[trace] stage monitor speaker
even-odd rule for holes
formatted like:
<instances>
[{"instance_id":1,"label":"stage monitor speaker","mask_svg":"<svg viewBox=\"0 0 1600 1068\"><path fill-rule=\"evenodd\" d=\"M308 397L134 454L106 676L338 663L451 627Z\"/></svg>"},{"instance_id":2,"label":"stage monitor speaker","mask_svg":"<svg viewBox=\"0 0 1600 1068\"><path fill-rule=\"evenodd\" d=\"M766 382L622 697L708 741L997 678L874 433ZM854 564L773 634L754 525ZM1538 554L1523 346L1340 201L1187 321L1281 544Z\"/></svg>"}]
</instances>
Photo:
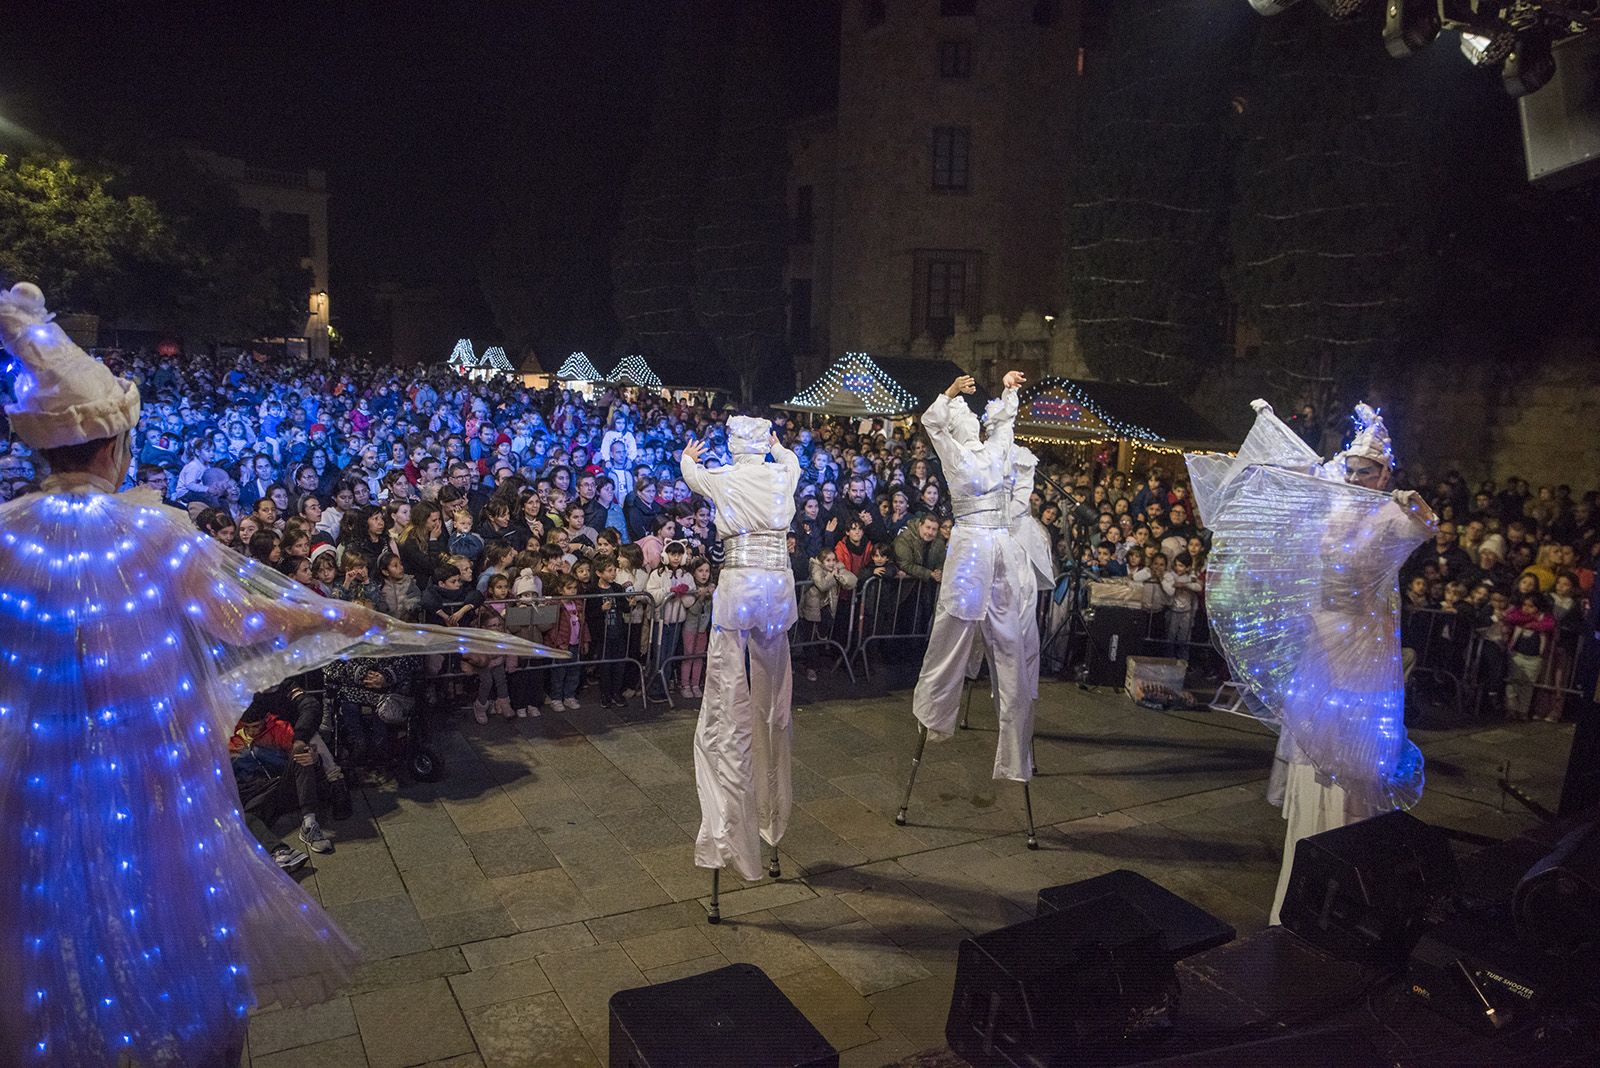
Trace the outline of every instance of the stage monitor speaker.
<instances>
[{"instance_id":1,"label":"stage monitor speaker","mask_svg":"<svg viewBox=\"0 0 1600 1068\"><path fill-rule=\"evenodd\" d=\"M1600 33L1592 32L1556 44L1552 50L1557 65L1554 77L1544 88L1518 99L1528 179L1534 185L1552 189L1566 188L1600 176Z\"/></svg>"},{"instance_id":2,"label":"stage monitor speaker","mask_svg":"<svg viewBox=\"0 0 1600 1068\"><path fill-rule=\"evenodd\" d=\"M1123 686L1126 681L1126 661L1129 655L1142 655L1150 624L1150 616L1143 609L1103 605L1094 608L1087 627L1088 641L1085 683L1090 686Z\"/></svg>"},{"instance_id":3,"label":"stage monitor speaker","mask_svg":"<svg viewBox=\"0 0 1600 1068\"><path fill-rule=\"evenodd\" d=\"M1421 933L1424 914L1429 904L1452 891L1460 881L1452 852L1443 832L1402 811L1394 811L1302 839L1296 844L1288 889L1279 915L1284 928L1339 958L1386 968L1402 967Z\"/></svg>"},{"instance_id":4,"label":"stage monitor speaker","mask_svg":"<svg viewBox=\"0 0 1600 1068\"><path fill-rule=\"evenodd\" d=\"M610 1002L609 1068L679 1068L688 1064L699 1068L838 1068L839 1054L761 969L749 964L737 964L679 980L613 993Z\"/></svg>"},{"instance_id":5,"label":"stage monitor speaker","mask_svg":"<svg viewBox=\"0 0 1600 1068\"><path fill-rule=\"evenodd\" d=\"M1135 908L1162 933L1170 958L1176 961L1232 941L1236 936L1235 928L1144 876L1130 870L1120 869L1102 875L1067 884L1042 889L1037 896L1036 915L1040 916L1108 898L1117 898Z\"/></svg>"},{"instance_id":6,"label":"stage monitor speaker","mask_svg":"<svg viewBox=\"0 0 1600 1068\"><path fill-rule=\"evenodd\" d=\"M958 951L958 967L945 1035L952 1050L977 1068L1035 1068L1122 1060L1142 1048L1145 1040L1166 1032L1165 1023L1178 998L1177 976L1161 930L1138 910L1119 897L1104 897L963 941Z\"/></svg>"},{"instance_id":7,"label":"stage monitor speaker","mask_svg":"<svg viewBox=\"0 0 1600 1068\"><path fill-rule=\"evenodd\" d=\"M1550 953L1567 956L1600 954L1600 823L1590 821L1566 835L1551 853L1533 866L1519 882L1513 900L1513 913L1519 935L1528 943Z\"/></svg>"}]
</instances>

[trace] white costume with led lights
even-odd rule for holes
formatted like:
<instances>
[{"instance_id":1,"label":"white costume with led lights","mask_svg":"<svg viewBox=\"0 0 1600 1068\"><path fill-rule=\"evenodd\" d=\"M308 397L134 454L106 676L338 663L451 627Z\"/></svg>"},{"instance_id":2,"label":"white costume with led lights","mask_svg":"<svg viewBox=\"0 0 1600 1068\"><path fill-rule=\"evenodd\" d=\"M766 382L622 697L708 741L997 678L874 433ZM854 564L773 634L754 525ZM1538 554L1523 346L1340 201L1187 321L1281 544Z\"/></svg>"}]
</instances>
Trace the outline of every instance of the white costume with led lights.
<instances>
[{"instance_id":1,"label":"white costume with led lights","mask_svg":"<svg viewBox=\"0 0 1600 1068\"><path fill-rule=\"evenodd\" d=\"M785 536L794 515L800 465L794 453L779 444L769 444L770 421L736 415L728 422L728 444L733 466L709 470L685 456L681 465L685 484L713 502L726 558L714 596L701 712L695 735L695 766L702 821L695 848L695 864L709 869L732 865L743 879L761 878L761 840L776 846L785 831L792 804L791 667L787 632L798 616ZM776 463L764 462L769 449Z\"/></svg>"},{"instance_id":2,"label":"white costume with led lights","mask_svg":"<svg viewBox=\"0 0 1600 1068\"><path fill-rule=\"evenodd\" d=\"M1035 607L1036 585L1029 556L1010 528L1015 484L1020 474L1012 432L1018 408L1017 391L1009 388L988 408L989 436L980 442L979 422L965 402L942 393L923 416L923 425L938 455L950 490L955 521L947 552L928 647L913 698L913 711L933 739L948 739L956 728L962 683L975 637L981 633L991 666L999 731L993 778L1027 782L1031 777L1032 703L1036 692L1037 636L1034 643L1035 682L1027 683L1027 628Z\"/></svg>"},{"instance_id":3,"label":"white costume with led lights","mask_svg":"<svg viewBox=\"0 0 1600 1068\"><path fill-rule=\"evenodd\" d=\"M1031 565L1033 584L1027 592L1033 596L1053 590L1057 578L1048 534L1043 525L1032 513L1031 498L1038 457L1023 445L1013 445L1013 471L1007 529L1021 546ZM1031 601L1023 633L1023 669L1024 687L1030 700L1037 701L1040 669L1040 639L1038 614L1035 603ZM977 678L980 664L987 652L981 633L974 640L969 662L968 677Z\"/></svg>"},{"instance_id":4,"label":"white costume with led lights","mask_svg":"<svg viewBox=\"0 0 1600 1068\"><path fill-rule=\"evenodd\" d=\"M1189 455L1188 462L1202 518L1214 534L1208 569L1207 607L1211 625L1235 676L1247 689L1247 706L1281 731L1268 799L1282 804L1287 825L1284 859L1270 921L1275 924L1289 884L1296 841L1387 810L1415 805L1423 786L1421 755L1406 736L1399 636L1398 567L1429 534L1430 520L1411 494L1390 494L1345 482L1345 460L1356 456L1392 468L1388 434L1378 413L1362 404L1356 412L1360 428L1351 447L1326 466L1262 401L1256 401L1257 420L1237 457Z\"/></svg>"},{"instance_id":5,"label":"white costume with led lights","mask_svg":"<svg viewBox=\"0 0 1600 1068\"><path fill-rule=\"evenodd\" d=\"M311 897L277 867L244 826L226 742L252 694L339 657L463 650L549 656L550 651L500 635L402 625L357 606L327 600L200 533L152 492L119 493L96 474L52 474L41 491L0 505L0 825L8 840L0 850L0 1065L189 1065L237 1063L252 1003L320 1001L345 979L358 954ZM20 362L10 420L22 439L42 450L112 438L123 462L140 406L138 390L77 348L51 320L36 286L0 291L0 340Z\"/></svg>"}]
</instances>

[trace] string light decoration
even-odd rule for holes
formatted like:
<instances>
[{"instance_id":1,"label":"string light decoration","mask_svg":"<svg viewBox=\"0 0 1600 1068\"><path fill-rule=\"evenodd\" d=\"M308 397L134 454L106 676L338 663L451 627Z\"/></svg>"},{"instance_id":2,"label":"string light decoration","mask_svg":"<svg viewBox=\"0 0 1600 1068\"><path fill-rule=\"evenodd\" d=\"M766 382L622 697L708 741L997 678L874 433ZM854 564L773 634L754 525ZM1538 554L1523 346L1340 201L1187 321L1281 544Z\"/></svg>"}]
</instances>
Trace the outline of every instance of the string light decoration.
<instances>
[{"instance_id":1,"label":"string light decoration","mask_svg":"<svg viewBox=\"0 0 1600 1068\"><path fill-rule=\"evenodd\" d=\"M879 367L868 353L852 352L842 355L819 379L788 402L789 407L813 410L836 408L864 414L890 416L921 409L921 402Z\"/></svg>"},{"instance_id":2,"label":"string light decoration","mask_svg":"<svg viewBox=\"0 0 1600 1068\"><path fill-rule=\"evenodd\" d=\"M464 375L469 371L479 366L479 359L475 353L470 339L462 338L457 341L450 355L447 360L447 364L458 374Z\"/></svg>"},{"instance_id":3,"label":"string light decoration","mask_svg":"<svg viewBox=\"0 0 1600 1068\"><path fill-rule=\"evenodd\" d=\"M597 382L606 380L583 351L577 351L572 353L562 364L556 375L557 380L564 382Z\"/></svg>"},{"instance_id":4,"label":"string light decoration","mask_svg":"<svg viewBox=\"0 0 1600 1068\"><path fill-rule=\"evenodd\" d=\"M611 384L628 384L658 390L662 389L662 382L641 355L631 354L623 357L606 379Z\"/></svg>"},{"instance_id":5,"label":"string light decoration","mask_svg":"<svg viewBox=\"0 0 1600 1068\"><path fill-rule=\"evenodd\" d=\"M509 374L514 373L515 369L509 359L505 349L499 346L492 346L485 350L479 360L478 365L480 369Z\"/></svg>"},{"instance_id":6,"label":"string light decoration","mask_svg":"<svg viewBox=\"0 0 1600 1068\"><path fill-rule=\"evenodd\" d=\"M1076 383L1066 377L1048 376L1022 390L1020 398L1025 414L1023 422L1058 426L1069 432L1085 434L1095 439L1132 440L1148 443L1163 443L1165 438L1142 426L1115 419L1099 405Z\"/></svg>"}]
</instances>

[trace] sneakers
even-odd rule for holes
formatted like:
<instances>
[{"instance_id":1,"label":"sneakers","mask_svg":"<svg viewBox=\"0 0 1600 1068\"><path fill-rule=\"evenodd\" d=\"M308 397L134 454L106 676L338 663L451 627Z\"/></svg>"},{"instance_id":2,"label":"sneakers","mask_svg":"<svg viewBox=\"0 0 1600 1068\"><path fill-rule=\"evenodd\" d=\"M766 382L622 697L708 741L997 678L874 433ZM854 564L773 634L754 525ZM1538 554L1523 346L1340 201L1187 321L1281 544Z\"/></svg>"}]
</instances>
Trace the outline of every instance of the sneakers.
<instances>
[{"instance_id":1,"label":"sneakers","mask_svg":"<svg viewBox=\"0 0 1600 1068\"><path fill-rule=\"evenodd\" d=\"M574 697L565 698L564 704L565 710L573 711L581 709L581 703Z\"/></svg>"},{"instance_id":2,"label":"sneakers","mask_svg":"<svg viewBox=\"0 0 1600 1068\"><path fill-rule=\"evenodd\" d=\"M300 842L313 852L323 854L334 852L334 846L332 841L321 828L319 824L314 821L302 825L298 837Z\"/></svg>"},{"instance_id":3,"label":"sneakers","mask_svg":"<svg viewBox=\"0 0 1600 1068\"><path fill-rule=\"evenodd\" d=\"M294 871L308 862L309 858L308 854L292 848L287 845L280 845L272 850L272 858L279 868L285 871Z\"/></svg>"},{"instance_id":4,"label":"sneakers","mask_svg":"<svg viewBox=\"0 0 1600 1068\"><path fill-rule=\"evenodd\" d=\"M818 676L816 671L812 668L807 668L805 671L806 680L812 682L817 681Z\"/></svg>"},{"instance_id":5,"label":"sneakers","mask_svg":"<svg viewBox=\"0 0 1600 1068\"><path fill-rule=\"evenodd\" d=\"M625 688L622 692L622 698L626 700L637 696L638 691L632 688Z\"/></svg>"},{"instance_id":6,"label":"sneakers","mask_svg":"<svg viewBox=\"0 0 1600 1068\"><path fill-rule=\"evenodd\" d=\"M531 715L536 717L540 711L534 706L526 706L515 710L516 718L527 718Z\"/></svg>"},{"instance_id":7,"label":"sneakers","mask_svg":"<svg viewBox=\"0 0 1600 1068\"><path fill-rule=\"evenodd\" d=\"M498 714L503 718L507 719L514 718L516 714L512 707L509 698L497 698L495 704L495 708Z\"/></svg>"},{"instance_id":8,"label":"sneakers","mask_svg":"<svg viewBox=\"0 0 1600 1068\"><path fill-rule=\"evenodd\" d=\"M487 723L487 704L482 701L474 701L472 707L472 713L474 721L478 724L482 725Z\"/></svg>"},{"instance_id":9,"label":"sneakers","mask_svg":"<svg viewBox=\"0 0 1600 1068\"><path fill-rule=\"evenodd\" d=\"M695 696L693 688L689 686L685 686L680 689L680 696L685 700L692 700Z\"/></svg>"},{"instance_id":10,"label":"sneakers","mask_svg":"<svg viewBox=\"0 0 1600 1068\"><path fill-rule=\"evenodd\" d=\"M703 698L703 687L696 685L691 688L693 698L698 699Z\"/></svg>"}]
</instances>

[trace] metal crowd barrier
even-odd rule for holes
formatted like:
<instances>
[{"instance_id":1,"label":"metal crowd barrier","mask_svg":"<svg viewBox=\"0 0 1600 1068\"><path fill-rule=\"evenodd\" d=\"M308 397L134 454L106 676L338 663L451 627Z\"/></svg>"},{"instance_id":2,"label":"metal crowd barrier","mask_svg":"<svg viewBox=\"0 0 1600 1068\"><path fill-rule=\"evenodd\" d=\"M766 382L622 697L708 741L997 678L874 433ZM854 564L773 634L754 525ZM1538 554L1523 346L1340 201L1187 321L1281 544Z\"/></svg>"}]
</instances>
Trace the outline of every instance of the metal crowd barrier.
<instances>
[{"instance_id":1,"label":"metal crowd barrier","mask_svg":"<svg viewBox=\"0 0 1600 1068\"><path fill-rule=\"evenodd\" d=\"M856 587L853 603L851 630L847 636L851 657L859 656L864 677L870 678L869 653L874 644L911 640L925 640L929 636L939 589L939 583L898 573L891 576L870 576Z\"/></svg>"},{"instance_id":2,"label":"metal crowd barrier","mask_svg":"<svg viewBox=\"0 0 1600 1068\"><path fill-rule=\"evenodd\" d=\"M669 708L675 708L670 680L674 667L690 661L704 662L707 657L706 651L690 654L675 651L664 656L660 655L666 626L653 612L650 621L651 674L659 685ZM850 663L848 629L844 643L819 635L820 625L800 618L791 629L789 647L792 664L797 663L800 656L811 650L830 648L836 651L838 658L834 670L843 665L853 684L856 677ZM806 590L813 584L808 580L796 583L797 612ZM811 637L795 637L809 633Z\"/></svg>"},{"instance_id":3,"label":"metal crowd barrier","mask_svg":"<svg viewBox=\"0 0 1600 1068\"><path fill-rule=\"evenodd\" d=\"M1403 647L1412 649L1417 657L1414 671L1451 684L1459 707L1469 695L1474 715L1481 715L1484 698L1495 689L1503 690L1510 662L1509 651L1464 622L1459 614L1440 609L1405 607L1402 612L1401 640ZM1593 638L1588 632L1557 629L1545 650L1533 690L1578 696L1572 669ZM1457 627L1465 628L1466 633L1457 633Z\"/></svg>"}]
</instances>

